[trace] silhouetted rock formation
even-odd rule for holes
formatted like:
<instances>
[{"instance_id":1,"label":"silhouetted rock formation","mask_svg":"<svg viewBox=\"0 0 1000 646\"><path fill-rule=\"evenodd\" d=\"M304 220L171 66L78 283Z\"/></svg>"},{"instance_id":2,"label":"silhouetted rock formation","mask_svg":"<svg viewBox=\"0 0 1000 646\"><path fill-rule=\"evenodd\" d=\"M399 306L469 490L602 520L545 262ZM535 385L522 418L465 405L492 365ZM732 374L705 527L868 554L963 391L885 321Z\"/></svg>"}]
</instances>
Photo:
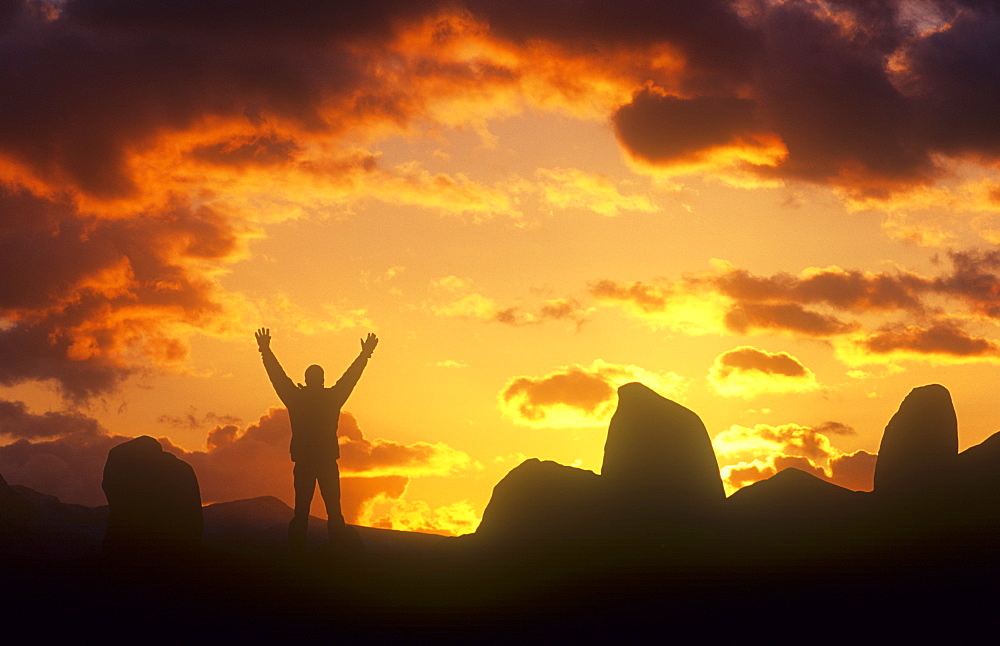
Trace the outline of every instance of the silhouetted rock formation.
<instances>
[{"instance_id":1,"label":"silhouetted rock formation","mask_svg":"<svg viewBox=\"0 0 1000 646\"><path fill-rule=\"evenodd\" d=\"M903 401L885 429L879 450L874 477L874 491L880 495L914 495L939 487L954 469L958 452L957 418L949 392L943 386L934 384L913 389Z\"/></svg>"},{"instance_id":2,"label":"silhouetted rock formation","mask_svg":"<svg viewBox=\"0 0 1000 646\"><path fill-rule=\"evenodd\" d=\"M610 489L625 499L642 505L648 512L652 509L699 509L724 501L725 494L711 440L700 418L692 411L659 395L644 385L633 382L618 388L619 404L609 426L601 474Z\"/></svg>"},{"instance_id":3,"label":"silhouetted rock formation","mask_svg":"<svg viewBox=\"0 0 1000 646\"><path fill-rule=\"evenodd\" d=\"M0 528L11 528L26 525L30 519L32 508L30 504L14 491L12 487L8 485L2 475L0 475Z\"/></svg>"},{"instance_id":4,"label":"silhouetted rock formation","mask_svg":"<svg viewBox=\"0 0 1000 646\"><path fill-rule=\"evenodd\" d=\"M165 452L153 437L141 436L112 448L105 466L102 486L109 503L108 526L104 541L105 550L114 553L125 553L146 550L181 553L198 548L204 528L199 485L193 470L189 465L171 454Z\"/></svg>"},{"instance_id":5,"label":"silhouetted rock formation","mask_svg":"<svg viewBox=\"0 0 1000 646\"><path fill-rule=\"evenodd\" d=\"M106 526L107 507L92 508L60 502L56 497L40 493L20 485L7 485L0 475L0 558L9 557L61 560L66 560L97 554L100 550L100 542Z\"/></svg>"},{"instance_id":6,"label":"silhouetted rock formation","mask_svg":"<svg viewBox=\"0 0 1000 646\"><path fill-rule=\"evenodd\" d=\"M706 522L712 520L726 498L709 436L699 417L691 411L659 395L640 383L630 383L619 388L619 404L608 431L602 475L533 458L516 467L496 486L475 536L496 545L534 549L567 547L584 548L613 545L638 550L687 549L703 543L710 530Z\"/></svg>"},{"instance_id":7,"label":"silhouetted rock formation","mask_svg":"<svg viewBox=\"0 0 1000 646\"><path fill-rule=\"evenodd\" d=\"M840 507L857 501L860 493L849 490L795 468L786 468L770 478L754 483L735 492L728 500L729 509L751 512L755 515L775 516L813 516L821 514L831 507Z\"/></svg>"},{"instance_id":8,"label":"silhouetted rock formation","mask_svg":"<svg viewBox=\"0 0 1000 646\"><path fill-rule=\"evenodd\" d=\"M33 510L30 504L19 495L0 475L0 556L20 554L22 550L29 546L23 544L31 538L28 530Z\"/></svg>"},{"instance_id":9,"label":"silhouetted rock formation","mask_svg":"<svg viewBox=\"0 0 1000 646\"><path fill-rule=\"evenodd\" d=\"M969 448L958 455L954 462L953 471L942 486L937 513L942 516L942 522L949 525L942 530L942 535L961 538L966 552L976 551L982 554L991 554L993 559L1000 557L997 551L1000 546L1000 433L996 433L980 444Z\"/></svg>"},{"instance_id":10,"label":"silhouetted rock formation","mask_svg":"<svg viewBox=\"0 0 1000 646\"><path fill-rule=\"evenodd\" d=\"M995 433L980 444L969 448L959 454L955 465L956 479L962 488L980 496L984 495L993 498L1000 498L1000 433Z\"/></svg>"},{"instance_id":11,"label":"silhouetted rock formation","mask_svg":"<svg viewBox=\"0 0 1000 646\"><path fill-rule=\"evenodd\" d=\"M740 489L727 499L726 529L730 537L729 554L742 561L741 566L764 563L800 563L806 560L842 560L865 552L864 534L857 531L869 514L871 493L851 491L796 468L787 468L773 476Z\"/></svg>"},{"instance_id":12,"label":"silhouetted rock formation","mask_svg":"<svg viewBox=\"0 0 1000 646\"><path fill-rule=\"evenodd\" d=\"M609 426L601 474L607 493L608 523L615 527L630 550L670 553L677 558L690 560L703 557L713 550L710 546L717 533L712 526L726 498L711 440L700 418L694 412L656 393L642 384L633 382L618 388L619 402Z\"/></svg>"},{"instance_id":13,"label":"silhouetted rock formation","mask_svg":"<svg viewBox=\"0 0 1000 646\"><path fill-rule=\"evenodd\" d=\"M560 546L576 542L605 530L606 511L600 503L602 496L600 477L592 472L532 458L523 462L512 470L496 485L476 535L495 544L500 543L510 547Z\"/></svg>"}]
</instances>

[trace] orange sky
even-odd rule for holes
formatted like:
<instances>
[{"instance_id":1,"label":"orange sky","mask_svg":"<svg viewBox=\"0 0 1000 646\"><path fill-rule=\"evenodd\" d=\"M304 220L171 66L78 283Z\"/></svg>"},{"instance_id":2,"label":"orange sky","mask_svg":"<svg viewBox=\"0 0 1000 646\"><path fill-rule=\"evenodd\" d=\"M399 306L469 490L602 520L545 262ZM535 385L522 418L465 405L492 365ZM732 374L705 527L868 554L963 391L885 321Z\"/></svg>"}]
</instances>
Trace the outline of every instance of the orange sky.
<instances>
[{"instance_id":1,"label":"orange sky","mask_svg":"<svg viewBox=\"0 0 1000 646\"><path fill-rule=\"evenodd\" d=\"M953 392L964 449L996 431L991 384L1000 363L1000 180L995 115L1000 89L1000 14L978 1L945 0L875 3L845 0L624 3L366 2L350 9L321 3L256 0L203 2L14 0L0 9L0 262L0 471L6 480L85 504L101 504L100 477L108 448L125 437L147 434L161 438L196 468L205 503L268 494L292 500L287 424L256 353L253 330L269 326L276 355L294 379L319 362L331 380L350 364L369 330L381 340L342 421L345 516L364 524L459 533L473 531L497 480L528 456L598 471L617 386L636 379L698 412L712 435L728 491L794 465L853 488L868 488L882 429L910 387L939 382Z\"/></svg>"}]
</instances>

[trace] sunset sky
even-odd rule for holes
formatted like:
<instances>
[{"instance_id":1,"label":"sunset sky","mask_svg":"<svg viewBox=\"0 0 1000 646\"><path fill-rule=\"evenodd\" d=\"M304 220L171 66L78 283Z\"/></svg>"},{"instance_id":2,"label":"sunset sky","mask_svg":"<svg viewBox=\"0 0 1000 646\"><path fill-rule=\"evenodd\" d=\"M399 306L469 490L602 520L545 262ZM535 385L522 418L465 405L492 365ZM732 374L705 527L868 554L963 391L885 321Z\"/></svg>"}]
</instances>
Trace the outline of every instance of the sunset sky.
<instances>
[{"instance_id":1,"label":"sunset sky","mask_svg":"<svg viewBox=\"0 0 1000 646\"><path fill-rule=\"evenodd\" d=\"M617 386L636 380L699 413L713 439L728 492L793 465L854 489L869 489L882 429L911 387L940 382L952 392L963 450L997 431L1000 366L1000 8L984 0L792 0L440 2L370 0L353 6L296 0L0 0L0 475L72 503L102 505L101 473L108 448L128 437L152 434L196 469L205 504L269 494L292 502L287 418L264 372L252 333L270 327L275 355L296 382L312 362L325 366L328 386L350 365L368 331L381 339L340 423L347 522L461 534L475 530L495 483L528 456L599 471Z\"/></svg>"}]
</instances>

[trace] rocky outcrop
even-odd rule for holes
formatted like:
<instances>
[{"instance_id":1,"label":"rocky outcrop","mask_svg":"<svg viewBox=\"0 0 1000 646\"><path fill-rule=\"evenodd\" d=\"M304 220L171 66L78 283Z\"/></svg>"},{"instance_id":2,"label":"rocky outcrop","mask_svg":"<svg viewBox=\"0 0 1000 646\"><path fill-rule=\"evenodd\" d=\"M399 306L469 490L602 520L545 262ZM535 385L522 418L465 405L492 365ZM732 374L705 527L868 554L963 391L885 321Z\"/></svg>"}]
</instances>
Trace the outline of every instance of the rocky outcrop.
<instances>
[{"instance_id":1,"label":"rocky outcrop","mask_svg":"<svg viewBox=\"0 0 1000 646\"><path fill-rule=\"evenodd\" d=\"M609 426L601 474L610 488L622 496L635 500L646 508L673 509L701 508L724 501L725 494L711 440L699 416L683 406L661 396L642 384L633 382L619 388L619 404Z\"/></svg>"},{"instance_id":2,"label":"rocky outcrop","mask_svg":"<svg viewBox=\"0 0 1000 646\"><path fill-rule=\"evenodd\" d=\"M25 550L31 547L34 537L30 529L33 513L33 507L9 485L0 474L0 558L7 557L12 555L21 556Z\"/></svg>"},{"instance_id":3,"label":"rocky outcrop","mask_svg":"<svg viewBox=\"0 0 1000 646\"><path fill-rule=\"evenodd\" d=\"M729 498L727 507L736 512L747 512L755 516L778 517L823 515L832 507L839 507L859 500L865 495L833 484L796 468L786 468L770 478L752 484L737 491Z\"/></svg>"},{"instance_id":4,"label":"rocky outcrop","mask_svg":"<svg viewBox=\"0 0 1000 646\"><path fill-rule=\"evenodd\" d=\"M959 454L946 496L954 531L963 533L973 537L973 541L990 554L995 554L1000 544L1000 433L995 433L980 444L969 448Z\"/></svg>"},{"instance_id":5,"label":"rocky outcrop","mask_svg":"<svg viewBox=\"0 0 1000 646\"><path fill-rule=\"evenodd\" d=\"M141 436L112 448L109 452L102 485L109 504L108 526L104 541L104 550L114 553L150 550L162 552L182 552L192 550L200 544L203 528L203 520L199 485L193 470L187 463L164 451L153 437Z\"/></svg>"},{"instance_id":6,"label":"rocky outcrop","mask_svg":"<svg viewBox=\"0 0 1000 646\"><path fill-rule=\"evenodd\" d=\"M90 508L79 505L61 503L56 497L40 493L21 485L8 485L0 475L0 558L11 557L60 561L95 555L100 552L100 541L106 525L106 507Z\"/></svg>"},{"instance_id":7,"label":"rocky outcrop","mask_svg":"<svg viewBox=\"0 0 1000 646\"><path fill-rule=\"evenodd\" d=\"M691 523L696 525L726 500L711 441L703 424L695 413L635 382L619 388L619 405L610 425L601 475L547 461L529 459L510 472L495 488L475 536L481 539L510 546L582 545L624 541L633 546L643 541L660 546L681 533L691 534Z\"/></svg>"},{"instance_id":8,"label":"rocky outcrop","mask_svg":"<svg viewBox=\"0 0 1000 646\"><path fill-rule=\"evenodd\" d=\"M480 538L493 543L501 542L512 547L528 545L562 544L603 530L605 509L602 504L601 479L591 471L565 466L552 461L543 461L533 458L523 462L508 473L495 487L476 534Z\"/></svg>"},{"instance_id":9,"label":"rocky outcrop","mask_svg":"<svg viewBox=\"0 0 1000 646\"><path fill-rule=\"evenodd\" d=\"M978 445L971 447L960 453L956 461L956 480L962 487L970 492L974 491L983 496L988 496L1000 498L1000 432L994 434Z\"/></svg>"},{"instance_id":10,"label":"rocky outcrop","mask_svg":"<svg viewBox=\"0 0 1000 646\"><path fill-rule=\"evenodd\" d=\"M913 389L903 401L885 429L879 449L874 478L874 492L881 496L916 495L941 486L955 468L958 451L958 435L956 414L948 390L940 385L934 384Z\"/></svg>"},{"instance_id":11,"label":"rocky outcrop","mask_svg":"<svg viewBox=\"0 0 1000 646\"><path fill-rule=\"evenodd\" d=\"M0 528L5 529L23 526L27 524L32 514L32 506L10 486L0 474Z\"/></svg>"},{"instance_id":12,"label":"rocky outcrop","mask_svg":"<svg viewBox=\"0 0 1000 646\"><path fill-rule=\"evenodd\" d=\"M767 564L778 569L793 568L804 562L820 560L828 562L847 562L870 548L869 533L862 530L871 515L870 493L852 491L826 481L814 475L795 468L786 468L773 476L740 489L727 499L725 558L733 559L730 564L743 568L750 564Z\"/></svg>"}]
</instances>

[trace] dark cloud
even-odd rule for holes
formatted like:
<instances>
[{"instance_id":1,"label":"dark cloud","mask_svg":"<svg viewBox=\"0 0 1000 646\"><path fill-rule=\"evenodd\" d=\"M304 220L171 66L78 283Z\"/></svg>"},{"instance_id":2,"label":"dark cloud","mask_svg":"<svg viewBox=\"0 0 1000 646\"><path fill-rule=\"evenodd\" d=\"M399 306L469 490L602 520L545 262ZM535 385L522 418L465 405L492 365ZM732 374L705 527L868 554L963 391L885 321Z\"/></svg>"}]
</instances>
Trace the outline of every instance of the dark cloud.
<instances>
[{"instance_id":1,"label":"dark cloud","mask_svg":"<svg viewBox=\"0 0 1000 646\"><path fill-rule=\"evenodd\" d=\"M845 333L857 328L857 326L841 321L835 317L808 310L796 303L745 303L730 310L725 316L725 325L731 331L744 334L753 329L782 330L806 336L827 337Z\"/></svg>"},{"instance_id":2,"label":"dark cloud","mask_svg":"<svg viewBox=\"0 0 1000 646\"><path fill-rule=\"evenodd\" d=\"M859 312L876 310L906 309L917 312L923 308L919 297L929 286L929 281L913 274L904 272L886 273L872 273L835 268L811 271L806 275L796 276L786 273L780 273L769 276L755 276L744 270L731 269L716 277L706 279L723 293L741 301L762 302L790 301L811 304L825 304L842 310Z\"/></svg>"},{"instance_id":3,"label":"dark cloud","mask_svg":"<svg viewBox=\"0 0 1000 646\"><path fill-rule=\"evenodd\" d=\"M996 107L1000 102L1000 9L995 2L939 2L947 10L949 21L947 29L939 30L914 40L901 49L898 64L901 68L899 83L921 106L920 125L926 129L926 135L936 149L950 155L976 154L995 159L1000 140L995 124Z\"/></svg>"},{"instance_id":4,"label":"dark cloud","mask_svg":"<svg viewBox=\"0 0 1000 646\"><path fill-rule=\"evenodd\" d=\"M707 136L697 141L709 121L716 120L714 131L721 137L747 131L776 133L787 149L787 155L771 166L755 167L760 175L796 179L842 187L857 193L882 196L943 176L932 159L938 153L955 156L973 154L994 160L1000 157L1000 137L991 123L1000 95L1000 13L994 4L944 1L926 5L858 0L839 0L825 3L797 2L762 3L744 14L743 27L753 35L744 39L740 60L714 69L715 83L700 88L688 81L686 94L654 99L648 91L640 92L614 116L618 135L625 148L636 157L666 165L690 161L721 140ZM717 109L726 99L742 107L736 112L719 117ZM696 106L704 102L705 112L665 108L669 104ZM706 38L724 52L730 48L718 33ZM685 144L701 144L692 152Z\"/></svg>"},{"instance_id":5,"label":"dark cloud","mask_svg":"<svg viewBox=\"0 0 1000 646\"><path fill-rule=\"evenodd\" d=\"M830 15L814 4L792 2L770 5L760 24L764 50L753 91L765 124L782 138L789 153L773 172L781 176L844 186L866 192L881 193L892 188L924 180L932 170L927 145L921 146L915 124L915 108L893 85L885 69L886 45L894 44L894 34L880 38L886 28L893 32L892 23L879 25L862 22L867 3L840 3L840 11Z\"/></svg>"},{"instance_id":6,"label":"dark cloud","mask_svg":"<svg viewBox=\"0 0 1000 646\"><path fill-rule=\"evenodd\" d=\"M544 0L524 5L519 11L512 6L477 0L469 0L465 4L476 15L484 16L497 36L521 44L541 39L562 44L570 49L641 47L669 45L679 51L690 71L689 84L698 85L712 81L733 80L749 70L748 59L759 47L757 34L740 19L728 0L616 3L591 0L568 2L564 0Z\"/></svg>"},{"instance_id":7,"label":"dark cloud","mask_svg":"<svg viewBox=\"0 0 1000 646\"><path fill-rule=\"evenodd\" d=\"M70 202L39 199L26 193L0 188L0 211L6 215L0 225L0 273L6 277L0 289L0 349L5 360L0 364L0 383L9 385L28 380L53 380L67 396L80 399L112 390L131 374L153 366L175 363L186 356L187 349L172 326L209 327L218 324L223 310L214 283L191 266L191 261L223 261L240 250L240 234L219 214L207 206L193 208L179 202L127 219L98 219L82 216Z\"/></svg>"},{"instance_id":8,"label":"dark cloud","mask_svg":"<svg viewBox=\"0 0 1000 646\"><path fill-rule=\"evenodd\" d=\"M743 307L752 304L786 305L791 304L822 305L854 314L904 312L914 315L934 314L937 308L927 300L934 297L943 296L959 299L971 313L992 318L1000 318L1000 252L975 249L952 251L946 255L951 267L937 276L924 276L908 271L865 272L832 268L808 271L798 276L784 273L767 276L755 276L744 270L729 268L716 275L700 276L689 279L687 289L710 287L734 299Z\"/></svg>"},{"instance_id":9,"label":"dark cloud","mask_svg":"<svg viewBox=\"0 0 1000 646\"><path fill-rule=\"evenodd\" d=\"M92 356L82 360L69 359L71 343L68 338L56 336L53 340L54 330L45 328L40 324L21 324L9 329L0 331L0 355L4 356L4 360L0 365L0 384L11 385L31 380L54 381L62 393L70 399L81 400L116 389L126 378L140 370L137 366L125 365L116 358L105 356Z\"/></svg>"},{"instance_id":10,"label":"dark cloud","mask_svg":"<svg viewBox=\"0 0 1000 646\"><path fill-rule=\"evenodd\" d=\"M947 355L957 357L995 357L1000 355L1000 347L994 340L972 336L960 328L947 324L939 324L928 328L901 325L882 328L863 341L862 345L867 351L878 354L888 354L896 352L907 352L928 355Z\"/></svg>"},{"instance_id":11,"label":"dark cloud","mask_svg":"<svg viewBox=\"0 0 1000 646\"><path fill-rule=\"evenodd\" d=\"M614 113L613 122L620 139L626 143L632 155L652 163L682 162L697 158L698 154L716 147L737 144L755 138L754 105L752 101L733 97L700 97L688 99L664 95L647 88L635 93L631 102Z\"/></svg>"},{"instance_id":12,"label":"dark cloud","mask_svg":"<svg viewBox=\"0 0 1000 646\"><path fill-rule=\"evenodd\" d=\"M965 302L974 313L996 320L1000 320L1000 252L972 249L963 251L949 253L948 257L954 269L949 273L939 277L931 284L931 290L959 299Z\"/></svg>"},{"instance_id":13,"label":"dark cloud","mask_svg":"<svg viewBox=\"0 0 1000 646\"><path fill-rule=\"evenodd\" d=\"M447 45L473 34L521 53L541 47L554 59L583 61L636 94L611 117L623 146L636 156L660 164L685 163L720 145L760 146L759 135L778 138L788 154L748 168L760 174L840 186L861 193L883 195L942 175L932 159L938 153L998 159L1000 135L994 134L993 113L1000 97L1000 16L995 4L944 0L916 7L911 3L846 0L757 3L720 0L629 3L552 0L518 3L377 0L365 3L319 3L306 0L137 1L117 0L5 0L0 7L0 85L11 99L0 105L0 154L24 166L35 179L106 199L142 191L129 159L165 133L191 132L211 122L238 123L264 131L195 144L190 155L218 165L282 165L295 155L298 134L335 134L370 119L404 126L425 111L429 92L458 92L469 85L514 87L524 72L508 60L451 61L393 49L407 30L425 29L427 49ZM382 75L409 53L419 59L402 79ZM570 99L583 90L557 74L545 80ZM434 89L416 90L423 80L433 81Z\"/></svg>"},{"instance_id":14,"label":"dark cloud","mask_svg":"<svg viewBox=\"0 0 1000 646\"><path fill-rule=\"evenodd\" d=\"M804 377L809 373L804 366L794 357L786 353L771 353L751 347L745 346L719 354L718 361L721 369L725 371L753 371L790 377Z\"/></svg>"},{"instance_id":15,"label":"dark cloud","mask_svg":"<svg viewBox=\"0 0 1000 646\"><path fill-rule=\"evenodd\" d=\"M32 19L22 11L15 33L0 50L0 84L11 99L0 106L0 150L47 182L66 185L102 198L129 196L139 190L127 164L129 151L148 146L161 132L192 130L209 118L244 121L248 105L272 119L285 120L306 130L334 130L342 126L323 117L320 104L334 96L345 97L361 76L363 61L334 46L339 35L385 33L394 18L373 7L394 8L381 2L341 13L317 3L303 3L299 11L283 3L267 2L159 3L82 0L66 3L56 20Z\"/></svg>"},{"instance_id":16,"label":"dark cloud","mask_svg":"<svg viewBox=\"0 0 1000 646\"><path fill-rule=\"evenodd\" d=\"M1000 346L993 338L977 336L965 328L977 319L994 323L1000 320L1000 251L969 249L946 254L947 265L936 275L927 276L900 269L878 272L864 272L833 267L807 270L798 275L783 272L770 275L756 275L723 263L714 271L651 282L620 283L609 279L590 283L590 293L599 300L623 306L634 315L649 318L651 324L685 329L685 319L677 314L695 302L702 328L692 328L695 332L724 331L741 334L783 332L802 337L843 341L839 350L859 349L870 356L915 354L940 358L995 358ZM860 317L853 321L843 314ZM945 264L936 256L935 264Z\"/></svg>"},{"instance_id":17,"label":"dark cloud","mask_svg":"<svg viewBox=\"0 0 1000 646\"><path fill-rule=\"evenodd\" d=\"M427 12L439 3L408 0L381 0L332 4L307 0L216 0L208 4L197 0L177 0L167 3L150 0L71 0L65 4L64 15L68 20L88 27L161 32L201 33L227 39L244 40L250 47L272 37L281 42L329 43L348 37L384 38L389 35L395 21Z\"/></svg>"},{"instance_id":18,"label":"dark cloud","mask_svg":"<svg viewBox=\"0 0 1000 646\"><path fill-rule=\"evenodd\" d=\"M93 435L104 432L99 423L94 419L75 411L50 411L40 414L29 413L24 402L0 400L0 435L34 440L72 434Z\"/></svg>"},{"instance_id":19,"label":"dark cloud","mask_svg":"<svg viewBox=\"0 0 1000 646\"><path fill-rule=\"evenodd\" d=\"M837 435L852 436L857 434L856 430L852 427L843 423L834 421L829 421L815 427L815 430L826 435Z\"/></svg>"}]
</instances>

